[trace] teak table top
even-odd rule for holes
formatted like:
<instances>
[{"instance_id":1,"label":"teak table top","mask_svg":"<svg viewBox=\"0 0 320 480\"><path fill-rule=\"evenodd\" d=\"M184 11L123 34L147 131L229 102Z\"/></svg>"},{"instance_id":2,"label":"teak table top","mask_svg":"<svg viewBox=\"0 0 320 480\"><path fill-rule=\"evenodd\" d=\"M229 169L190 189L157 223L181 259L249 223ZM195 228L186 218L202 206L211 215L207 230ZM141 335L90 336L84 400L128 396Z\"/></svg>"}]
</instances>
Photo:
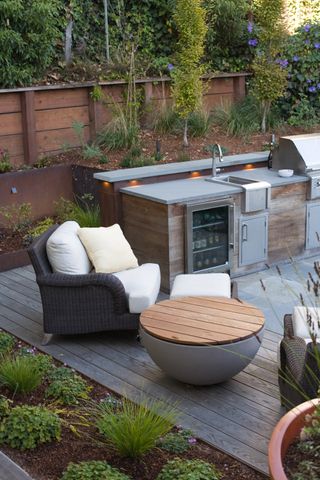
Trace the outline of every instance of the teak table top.
<instances>
[{"instance_id":1,"label":"teak table top","mask_svg":"<svg viewBox=\"0 0 320 480\"><path fill-rule=\"evenodd\" d=\"M264 315L259 309L238 299L218 297L183 297L175 299L162 301L143 311L140 317L141 327L149 334L160 339L176 343L196 345L205 345L226 344L243 340L257 334L264 326Z\"/></svg>"}]
</instances>

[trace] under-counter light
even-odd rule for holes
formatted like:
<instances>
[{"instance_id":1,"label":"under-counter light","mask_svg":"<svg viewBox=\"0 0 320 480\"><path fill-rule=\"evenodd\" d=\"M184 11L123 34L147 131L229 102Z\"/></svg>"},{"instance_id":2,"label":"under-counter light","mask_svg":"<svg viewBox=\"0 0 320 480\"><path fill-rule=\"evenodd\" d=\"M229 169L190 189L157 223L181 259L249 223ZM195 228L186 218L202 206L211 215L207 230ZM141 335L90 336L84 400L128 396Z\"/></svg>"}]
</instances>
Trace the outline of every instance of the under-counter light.
<instances>
[{"instance_id":1,"label":"under-counter light","mask_svg":"<svg viewBox=\"0 0 320 480\"><path fill-rule=\"evenodd\" d=\"M254 165L252 164L247 164L246 166L245 164L244 170L249 170L254 168Z\"/></svg>"},{"instance_id":2,"label":"under-counter light","mask_svg":"<svg viewBox=\"0 0 320 480\"><path fill-rule=\"evenodd\" d=\"M109 182L105 181L103 183L103 187L105 188L109 188L111 185Z\"/></svg>"},{"instance_id":3,"label":"under-counter light","mask_svg":"<svg viewBox=\"0 0 320 480\"><path fill-rule=\"evenodd\" d=\"M193 171L195 172L190 172L190 177L192 178L196 178L202 175L201 174L199 171Z\"/></svg>"},{"instance_id":4,"label":"under-counter light","mask_svg":"<svg viewBox=\"0 0 320 480\"><path fill-rule=\"evenodd\" d=\"M129 183L130 186L138 186L140 182L137 180L130 180Z\"/></svg>"}]
</instances>

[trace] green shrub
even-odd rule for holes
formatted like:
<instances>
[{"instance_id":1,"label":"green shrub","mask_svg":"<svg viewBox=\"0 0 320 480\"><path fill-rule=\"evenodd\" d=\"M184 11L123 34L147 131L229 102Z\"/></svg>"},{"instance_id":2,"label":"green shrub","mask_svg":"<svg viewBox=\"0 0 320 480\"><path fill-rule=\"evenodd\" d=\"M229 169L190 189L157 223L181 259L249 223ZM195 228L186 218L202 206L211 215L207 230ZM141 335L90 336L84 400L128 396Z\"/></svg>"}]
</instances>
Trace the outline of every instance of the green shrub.
<instances>
[{"instance_id":1,"label":"green shrub","mask_svg":"<svg viewBox=\"0 0 320 480\"><path fill-rule=\"evenodd\" d=\"M79 142L81 146L83 158L87 160L97 159L98 160L103 160L105 157L103 153L100 149L98 145L86 143L84 135L84 131L85 125L81 122L73 122L72 127L76 134L78 138Z\"/></svg>"},{"instance_id":2,"label":"green shrub","mask_svg":"<svg viewBox=\"0 0 320 480\"><path fill-rule=\"evenodd\" d=\"M75 463L70 463L60 479L63 480L129 480L128 476L122 473L117 469L112 467L105 462L101 461L89 461L85 462Z\"/></svg>"},{"instance_id":3,"label":"green shrub","mask_svg":"<svg viewBox=\"0 0 320 480\"><path fill-rule=\"evenodd\" d=\"M189 116L188 124L189 132L190 136L195 137L202 137L206 135L209 131L212 124L212 116L204 108L200 108L194 112Z\"/></svg>"},{"instance_id":4,"label":"green shrub","mask_svg":"<svg viewBox=\"0 0 320 480\"><path fill-rule=\"evenodd\" d=\"M134 146L129 150L123 158L120 164L122 168L132 168L146 166L155 164L155 160L154 156L147 157L142 154L142 151L140 147L136 146Z\"/></svg>"},{"instance_id":5,"label":"green shrub","mask_svg":"<svg viewBox=\"0 0 320 480\"><path fill-rule=\"evenodd\" d=\"M320 57L320 23L316 24L307 24L297 30L295 35L289 37L283 56L282 61L287 63L288 81L288 86L286 94L280 102L281 109L289 124L294 125L311 126L320 123L320 73L319 69Z\"/></svg>"},{"instance_id":6,"label":"green shrub","mask_svg":"<svg viewBox=\"0 0 320 480\"><path fill-rule=\"evenodd\" d=\"M206 18L208 29L206 40L206 60L213 71L246 71L252 59L247 43L248 39L247 23L246 19L248 14L249 5L247 0L204 0L204 6L206 10Z\"/></svg>"},{"instance_id":7,"label":"green shrub","mask_svg":"<svg viewBox=\"0 0 320 480\"><path fill-rule=\"evenodd\" d=\"M49 157L47 156L43 156L37 160L32 166L35 168L42 169L40 168L45 168L51 165L52 161L53 160Z\"/></svg>"},{"instance_id":8,"label":"green shrub","mask_svg":"<svg viewBox=\"0 0 320 480\"><path fill-rule=\"evenodd\" d=\"M218 480L221 478L221 474L219 473L214 465L207 463L201 460L183 460L178 458L168 462L163 468L157 478L157 480Z\"/></svg>"},{"instance_id":9,"label":"green shrub","mask_svg":"<svg viewBox=\"0 0 320 480\"><path fill-rule=\"evenodd\" d=\"M196 439L193 436L192 431L180 429L176 432L170 432L163 437L158 440L157 445L162 449L167 451L171 453L183 453L187 451L192 445L196 443Z\"/></svg>"},{"instance_id":10,"label":"green shrub","mask_svg":"<svg viewBox=\"0 0 320 480\"><path fill-rule=\"evenodd\" d=\"M213 124L221 127L227 134L236 136L245 137L259 130L262 119L262 111L259 102L255 97L248 95L242 100L236 103L215 108L212 113L212 120ZM277 108L273 107L268 113L266 119L266 125L270 128L277 128L281 123L280 114Z\"/></svg>"},{"instance_id":11,"label":"green shrub","mask_svg":"<svg viewBox=\"0 0 320 480\"><path fill-rule=\"evenodd\" d=\"M0 331L0 355L6 354L12 350L15 344L15 338L10 334L6 332L2 331Z\"/></svg>"},{"instance_id":12,"label":"green shrub","mask_svg":"<svg viewBox=\"0 0 320 480\"><path fill-rule=\"evenodd\" d=\"M48 378L50 383L46 390L45 395L46 397L50 397L65 405L71 405L78 404L80 400L88 399L91 388L84 379L69 369L64 367L60 367L52 370L49 374Z\"/></svg>"},{"instance_id":13,"label":"green shrub","mask_svg":"<svg viewBox=\"0 0 320 480\"><path fill-rule=\"evenodd\" d=\"M167 406L161 403L154 403L148 406L142 404L137 405L128 400L124 400L121 408L115 411L113 407L102 406L96 413L96 425L108 444L114 447L122 456L133 457L139 457L154 447L159 438L167 433L171 428L176 416L175 408Z\"/></svg>"},{"instance_id":14,"label":"green shrub","mask_svg":"<svg viewBox=\"0 0 320 480\"><path fill-rule=\"evenodd\" d=\"M80 227L98 227L101 225L100 210L99 206L93 204L93 197L89 194L85 194L74 202L67 200L62 197L56 202L55 201L56 214L58 222L62 223L66 221L71 220L75 221L79 223Z\"/></svg>"},{"instance_id":15,"label":"green shrub","mask_svg":"<svg viewBox=\"0 0 320 480\"><path fill-rule=\"evenodd\" d=\"M14 232L20 232L26 228L31 222L31 212L32 208L30 203L22 203L21 205L16 204L0 207L0 218L2 217L8 227Z\"/></svg>"},{"instance_id":16,"label":"green shrub","mask_svg":"<svg viewBox=\"0 0 320 480\"><path fill-rule=\"evenodd\" d=\"M12 168L10 161L10 157L9 152L5 149L0 148L0 173L4 173L10 171Z\"/></svg>"},{"instance_id":17,"label":"green shrub","mask_svg":"<svg viewBox=\"0 0 320 480\"><path fill-rule=\"evenodd\" d=\"M49 217L46 217L46 218L38 222L34 228L29 229L27 234L25 237L28 241L32 240L41 235L49 229L55 223L53 219Z\"/></svg>"},{"instance_id":18,"label":"green shrub","mask_svg":"<svg viewBox=\"0 0 320 480\"><path fill-rule=\"evenodd\" d=\"M55 46L60 35L58 29L58 1L34 0L5 0L0 2L0 84L2 88L30 84L34 79L39 78L50 64L55 54Z\"/></svg>"},{"instance_id":19,"label":"green shrub","mask_svg":"<svg viewBox=\"0 0 320 480\"><path fill-rule=\"evenodd\" d=\"M161 134L173 133L177 131L180 122L179 117L175 109L171 106L164 105L160 109L155 112L155 117L153 121L153 127L155 131Z\"/></svg>"},{"instance_id":20,"label":"green shrub","mask_svg":"<svg viewBox=\"0 0 320 480\"><path fill-rule=\"evenodd\" d=\"M36 354L36 349L33 347L22 347L19 351L19 355L27 357L34 363L35 367L41 374L46 375L50 372L55 368L52 357L48 355L39 353Z\"/></svg>"},{"instance_id":21,"label":"green shrub","mask_svg":"<svg viewBox=\"0 0 320 480\"><path fill-rule=\"evenodd\" d=\"M140 129L139 120L140 106L142 101L141 90L137 91L135 79L135 61L134 52L133 48L130 57L130 66L127 73L127 89L124 94L123 103L119 103L112 97L105 97L101 89L96 88L94 92L94 100L100 100L108 109L112 108L112 119L98 136L98 143L109 150L115 150L123 148L130 148L137 144Z\"/></svg>"},{"instance_id":22,"label":"green shrub","mask_svg":"<svg viewBox=\"0 0 320 480\"><path fill-rule=\"evenodd\" d=\"M10 162L10 157L8 151L0 148L0 173L5 173L10 171L11 169L12 171L12 166Z\"/></svg>"},{"instance_id":23,"label":"green shrub","mask_svg":"<svg viewBox=\"0 0 320 480\"><path fill-rule=\"evenodd\" d=\"M8 399L2 395L0 395L0 420L1 420L9 414L10 410L10 404Z\"/></svg>"},{"instance_id":24,"label":"green shrub","mask_svg":"<svg viewBox=\"0 0 320 480\"><path fill-rule=\"evenodd\" d=\"M56 414L41 406L25 406L17 406L13 408L0 424L0 442L8 445L12 448L16 448L20 450L33 449L42 443L46 443L55 440L60 440L61 436L61 420Z\"/></svg>"},{"instance_id":25,"label":"green shrub","mask_svg":"<svg viewBox=\"0 0 320 480\"><path fill-rule=\"evenodd\" d=\"M31 392L39 386L42 380L42 373L39 371L33 358L17 355L13 358L7 357L1 359L0 364L0 385L5 386L15 393L19 393L23 394Z\"/></svg>"}]
</instances>

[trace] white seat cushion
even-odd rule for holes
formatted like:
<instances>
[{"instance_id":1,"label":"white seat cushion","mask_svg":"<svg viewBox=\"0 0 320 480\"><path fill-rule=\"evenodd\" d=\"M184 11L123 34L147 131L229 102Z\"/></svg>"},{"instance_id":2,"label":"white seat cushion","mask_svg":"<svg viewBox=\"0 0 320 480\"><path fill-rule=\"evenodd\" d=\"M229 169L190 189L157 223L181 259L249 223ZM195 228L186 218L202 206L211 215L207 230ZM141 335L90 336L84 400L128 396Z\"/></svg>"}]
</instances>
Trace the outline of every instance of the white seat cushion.
<instances>
[{"instance_id":1,"label":"white seat cushion","mask_svg":"<svg viewBox=\"0 0 320 480\"><path fill-rule=\"evenodd\" d=\"M311 321L313 326L312 330L317 336L319 339L320 331L320 308L312 307L296 306L298 307L294 307L292 318L293 327L294 335L301 337L307 340L310 339L311 326L308 323L307 319L307 315L311 316Z\"/></svg>"},{"instance_id":2,"label":"white seat cushion","mask_svg":"<svg viewBox=\"0 0 320 480\"><path fill-rule=\"evenodd\" d=\"M160 269L158 264L148 263L135 268L119 272L113 274L121 281L124 287L128 300L129 311L132 313L140 313L147 308L155 303L159 293L160 287Z\"/></svg>"},{"instance_id":3,"label":"white seat cushion","mask_svg":"<svg viewBox=\"0 0 320 480\"><path fill-rule=\"evenodd\" d=\"M58 227L49 238L46 245L47 256L52 268L53 272L75 275L78 274L88 274L92 268L92 266L88 257L86 251L78 237L77 233L80 227L78 223L74 221L67 221Z\"/></svg>"},{"instance_id":4,"label":"white seat cushion","mask_svg":"<svg viewBox=\"0 0 320 480\"><path fill-rule=\"evenodd\" d=\"M186 296L218 296L230 298L231 296L231 283L230 276L225 273L209 273L207 274L187 274L177 275L174 281L170 296L171 299Z\"/></svg>"},{"instance_id":5,"label":"white seat cushion","mask_svg":"<svg viewBox=\"0 0 320 480\"><path fill-rule=\"evenodd\" d=\"M109 227L87 228L80 228L78 232L79 237L86 250L89 257L97 273L111 273L133 268L138 266L138 262L128 242L124 236L119 224L115 224Z\"/></svg>"}]
</instances>

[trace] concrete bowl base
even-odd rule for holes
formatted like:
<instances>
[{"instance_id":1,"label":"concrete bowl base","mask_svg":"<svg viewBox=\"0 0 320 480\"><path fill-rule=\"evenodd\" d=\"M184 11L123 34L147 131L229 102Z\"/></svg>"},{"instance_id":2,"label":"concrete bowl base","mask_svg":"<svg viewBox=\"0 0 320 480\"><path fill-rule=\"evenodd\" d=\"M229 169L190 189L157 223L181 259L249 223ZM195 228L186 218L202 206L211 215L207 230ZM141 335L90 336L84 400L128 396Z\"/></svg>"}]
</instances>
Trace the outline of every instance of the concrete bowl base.
<instances>
[{"instance_id":1,"label":"concrete bowl base","mask_svg":"<svg viewBox=\"0 0 320 480\"><path fill-rule=\"evenodd\" d=\"M230 379L246 367L253 359L260 347L263 335L263 328L259 334L237 342L221 345L190 345L171 342L160 339L151 335L141 328L140 333L142 343L145 347L153 361L165 372L170 376L184 383L195 385L209 385L219 383Z\"/></svg>"}]
</instances>

